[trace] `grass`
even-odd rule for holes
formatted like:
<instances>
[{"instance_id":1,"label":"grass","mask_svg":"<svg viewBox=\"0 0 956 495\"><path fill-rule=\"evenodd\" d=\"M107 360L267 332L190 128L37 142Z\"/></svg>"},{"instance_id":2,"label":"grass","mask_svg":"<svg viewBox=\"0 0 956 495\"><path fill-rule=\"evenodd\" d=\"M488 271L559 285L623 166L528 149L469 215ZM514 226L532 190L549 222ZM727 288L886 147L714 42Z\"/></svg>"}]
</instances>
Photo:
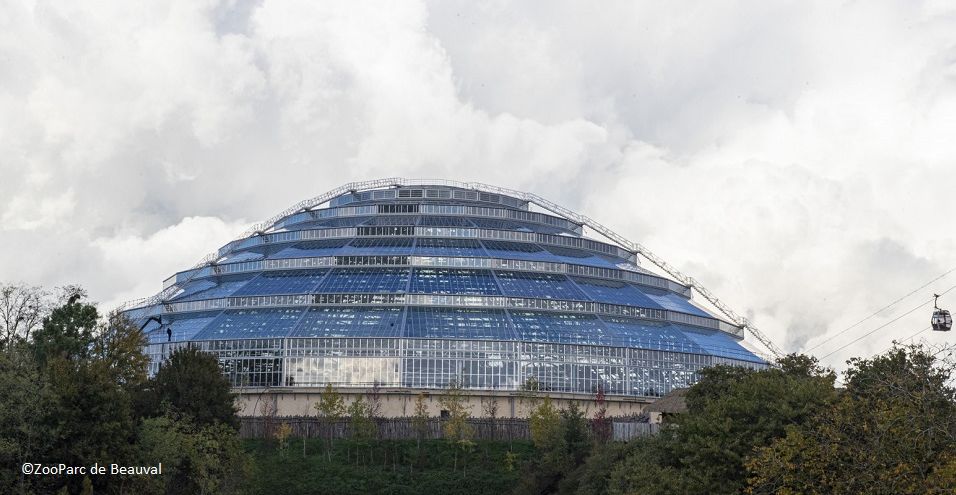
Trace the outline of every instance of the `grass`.
<instances>
[{"instance_id":1,"label":"grass","mask_svg":"<svg viewBox=\"0 0 956 495\"><path fill-rule=\"evenodd\" d=\"M442 440L424 440L419 448L414 440L389 440L362 442L351 440L334 441L330 459L323 439L308 439L306 446L306 455L303 459L301 439L291 439L283 451L274 441L258 440L244 440L244 447L254 460L251 492L258 494L284 493L289 495L322 493L327 494L413 494L426 493L434 495L453 494L500 494L510 492L518 482L520 466L536 454L533 447L528 441L500 442L481 441L475 443L470 452L464 452L454 445Z\"/></svg>"}]
</instances>

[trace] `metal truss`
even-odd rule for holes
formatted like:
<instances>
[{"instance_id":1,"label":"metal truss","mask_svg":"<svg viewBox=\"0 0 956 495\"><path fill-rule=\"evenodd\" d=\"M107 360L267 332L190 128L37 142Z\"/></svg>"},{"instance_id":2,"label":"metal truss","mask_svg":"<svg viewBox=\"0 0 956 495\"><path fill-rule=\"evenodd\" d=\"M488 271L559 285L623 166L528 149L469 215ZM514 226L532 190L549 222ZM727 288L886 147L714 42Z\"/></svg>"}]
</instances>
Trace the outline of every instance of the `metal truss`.
<instances>
[{"instance_id":1,"label":"metal truss","mask_svg":"<svg viewBox=\"0 0 956 495\"><path fill-rule=\"evenodd\" d=\"M243 233L239 239L273 232L277 223L283 219L294 214L314 209L344 194L391 187L414 186L446 186L510 196L537 205L578 225L587 227L630 252L643 257L658 267L678 282L692 288L736 325L749 331L751 335L776 357L784 356L784 352L746 318L736 313L695 279L686 275L642 245L631 241L589 217L575 212L534 194L477 182L463 182L447 180L424 180L400 178L386 178L373 180L348 183L318 196L299 202L265 221L255 224ZM173 296L180 286L184 286L199 272L195 271L187 280L172 284L154 296L124 304L119 310L158 304ZM214 251L200 260L192 269L216 264L220 254Z\"/></svg>"}]
</instances>

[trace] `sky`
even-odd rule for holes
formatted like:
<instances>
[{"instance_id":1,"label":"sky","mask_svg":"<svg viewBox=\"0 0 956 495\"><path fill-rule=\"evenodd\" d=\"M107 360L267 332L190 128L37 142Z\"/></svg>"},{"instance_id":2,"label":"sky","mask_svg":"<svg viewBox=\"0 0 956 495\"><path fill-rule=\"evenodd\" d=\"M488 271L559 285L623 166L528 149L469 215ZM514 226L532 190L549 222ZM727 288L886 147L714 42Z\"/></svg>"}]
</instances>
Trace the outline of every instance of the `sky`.
<instances>
[{"instance_id":1,"label":"sky","mask_svg":"<svg viewBox=\"0 0 956 495\"><path fill-rule=\"evenodd\" d=\"M892 320L956 285L955 271L845 332L853 324L956 267L956 6L950 2L886 1L698 2L355 2L192 0L161 2L7 1L0 7L0 280L48 286L81 283L104 308L157 292L166 277L190 266L258 221L346 182L394 176L479 181L537 194L596 219L693 276L787 351L812 350L825 364L840 368L848 357L872 355L928 326L931 303L896 321ZM914 338L937 344L956 341L956 336L925 331ZM956 310L956 288L939 301Z\"/></svg>"}]
</instances>

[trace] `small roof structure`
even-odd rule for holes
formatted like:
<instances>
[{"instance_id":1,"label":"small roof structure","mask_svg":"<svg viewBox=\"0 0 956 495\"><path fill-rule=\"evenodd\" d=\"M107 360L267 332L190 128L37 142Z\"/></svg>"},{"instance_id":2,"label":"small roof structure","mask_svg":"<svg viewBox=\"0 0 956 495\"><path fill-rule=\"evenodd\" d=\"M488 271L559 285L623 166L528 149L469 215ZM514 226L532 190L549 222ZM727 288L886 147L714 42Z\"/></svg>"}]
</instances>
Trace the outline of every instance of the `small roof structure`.
<instances>
[{"instance_id":1,"label":"small roof structure","mask_svg":"<svg viewBox=\"0 0 956 495\"><path fill-rule=\"evenodd\" d=\"M645 408L645 412L657 412L667 414L682 414L687 412L686 397L689 388L679 388L673 390Z\"/></svg>"}]
</instances>

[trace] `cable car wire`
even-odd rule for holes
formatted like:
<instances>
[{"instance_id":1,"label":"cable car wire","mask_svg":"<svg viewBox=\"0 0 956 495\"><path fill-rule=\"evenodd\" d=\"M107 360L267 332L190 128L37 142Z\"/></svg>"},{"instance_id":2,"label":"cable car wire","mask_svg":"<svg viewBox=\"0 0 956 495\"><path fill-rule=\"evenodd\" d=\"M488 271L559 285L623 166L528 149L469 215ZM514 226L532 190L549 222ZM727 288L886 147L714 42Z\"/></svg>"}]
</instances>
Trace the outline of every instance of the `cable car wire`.
<instances>
[{"instance_id":1,"label":"cable car wire","mask_svg":"<svg viewBox=\"0 0 956 495\"><path fill-rule=\"evenodd\" d=\"M885 323L865 334L835 349L829 353L819 358L821 361L841 350L867 337L912 313L933 301L932 298L921 304ZM955 289L956 289L956 285L955 285L939 294L939 295L943 295Z\"/></svg>"},{"instance_id":2,"label":"cable car wire","mask_svg":"<svg viewBox=\"0 0 956 495\"><path fill-rule=\"evenodd\" d=\"M829 342L866 321L876 316L880 313L893 306L923 289L935 282L945 277L956 270L956 266L910 292L862 319L810 348L804 350L803 352L808 353Z\"/></svg>"}]
</instances>

